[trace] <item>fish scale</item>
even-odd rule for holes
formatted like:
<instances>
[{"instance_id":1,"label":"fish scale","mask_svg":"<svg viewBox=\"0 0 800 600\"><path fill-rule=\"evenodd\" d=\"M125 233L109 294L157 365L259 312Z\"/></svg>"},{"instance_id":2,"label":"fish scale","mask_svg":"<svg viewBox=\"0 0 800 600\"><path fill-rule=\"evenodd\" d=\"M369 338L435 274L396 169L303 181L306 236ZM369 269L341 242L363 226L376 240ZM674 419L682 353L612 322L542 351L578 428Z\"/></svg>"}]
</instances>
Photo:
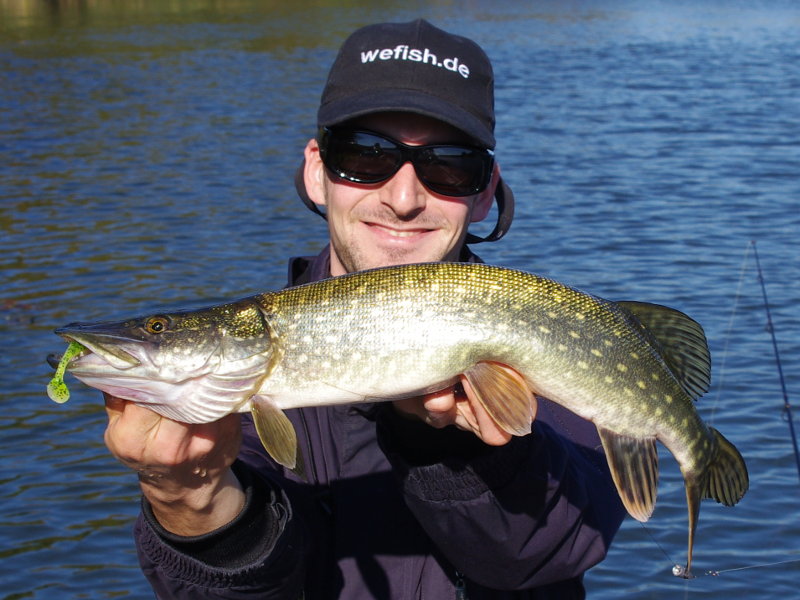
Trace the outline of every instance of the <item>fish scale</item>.
<instances>
[{"instance_id":1,"label":"fish scale","mask_svg":"<svg viewBox=\"0 0 800 600\"><path fill-rule=\"evenodd\" d=\"M291 469L296 466L297 438L283 410L290 408L406 398L441 389L465 377L478 400L501 428L516 436L531 432L532 392L558 403L597 425L615 485L630 515L645 522L655 505L658 471L657 440L665 444L679 464L685 481L689 520L688 558L684 576L689 577L700 499L710 497L729 506L739 501L749 486L746 466L739 452L718 432L702 423L693 403L708 388L711 361L701 325L675 309L639 302L612 302L530 273L481 264L432 263L379 268L262 294L206 309L153 315L116 323L72 324L56 332L86 349L66 368L85 383L185 422L206 422L235 411L252 411L261 442L277 461ZM499 365L509 365L525 379L522 383Z\"/></svg>"}]
</instances>

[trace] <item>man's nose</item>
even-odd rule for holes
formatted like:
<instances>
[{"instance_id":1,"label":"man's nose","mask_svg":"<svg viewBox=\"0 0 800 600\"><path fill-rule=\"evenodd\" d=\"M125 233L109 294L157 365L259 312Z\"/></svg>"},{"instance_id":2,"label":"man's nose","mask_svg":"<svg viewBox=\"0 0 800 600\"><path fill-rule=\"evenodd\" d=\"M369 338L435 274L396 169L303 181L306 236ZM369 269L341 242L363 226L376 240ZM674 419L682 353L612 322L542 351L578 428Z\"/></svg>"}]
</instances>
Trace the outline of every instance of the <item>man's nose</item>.
<instances>
[{"instance_id":1,"label":"man's nose","mask_svg":"<svg viewBox=\"0 0 800 600\"><path fill-rule=\"evenodd\" d=\"M427 201L427 190L419 180L411 162L406 162L391 179L382 186L382 202L391 208L398 217L405 218L412 218L425 209Z\"/></svg>"}]
</instances>

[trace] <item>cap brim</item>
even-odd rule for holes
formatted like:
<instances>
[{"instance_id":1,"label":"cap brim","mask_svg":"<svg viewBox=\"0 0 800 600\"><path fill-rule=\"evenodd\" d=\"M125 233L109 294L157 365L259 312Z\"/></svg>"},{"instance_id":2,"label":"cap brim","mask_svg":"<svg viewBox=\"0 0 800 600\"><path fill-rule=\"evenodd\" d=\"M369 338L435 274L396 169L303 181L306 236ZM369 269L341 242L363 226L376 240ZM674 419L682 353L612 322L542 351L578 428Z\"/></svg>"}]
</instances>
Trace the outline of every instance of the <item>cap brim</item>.
<instances>
[{"instance_id":1,"label":"cap brim","mask_svg":"<svg viewBox=\"0 0 800 600\"><path fill-rule=\"evenodd\" d=\"M376 90L371 92L360 91L351 97L338 99L321 106L318 113L318 125L322 127L330 127L360 116L382 112L408 112L424 115L444 122L462 131L481 145L492 150L495 146L494 134L483 121L467 111L449 102L416 90Z\"/></svg>"}]
</instances>

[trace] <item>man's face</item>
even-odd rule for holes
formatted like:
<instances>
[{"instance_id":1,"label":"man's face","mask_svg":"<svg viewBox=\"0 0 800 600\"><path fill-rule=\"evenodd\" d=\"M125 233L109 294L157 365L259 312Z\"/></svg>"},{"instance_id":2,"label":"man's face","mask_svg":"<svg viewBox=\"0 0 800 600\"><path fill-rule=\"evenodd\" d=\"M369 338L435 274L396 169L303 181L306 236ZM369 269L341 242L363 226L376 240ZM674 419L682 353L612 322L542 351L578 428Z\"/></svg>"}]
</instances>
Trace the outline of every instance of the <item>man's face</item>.
<instances>
[{"instance_id":1,"label":"man's face","mask_svg":"<svg viewBox=\"0 0 800 600\"><path fill-rule=\"evenodd\" d=\"M382 266L458 259L469 223L485 219L491 205L497 176L481 194L458 198L439 195L427 189L418 179L411 163L404 164L396 174L388 180L377 184L355 184L332 176L322 164L317 143L311 139L306 149L306 187L312 200L326 209L331 245L331 274L336 275ZM376 132L409 145L421 145L439 143L468 144L469 140L458 130L440 121L417 115L402 113L381 113L354 120L351 126Z\"/></svg>"}]
</instances>

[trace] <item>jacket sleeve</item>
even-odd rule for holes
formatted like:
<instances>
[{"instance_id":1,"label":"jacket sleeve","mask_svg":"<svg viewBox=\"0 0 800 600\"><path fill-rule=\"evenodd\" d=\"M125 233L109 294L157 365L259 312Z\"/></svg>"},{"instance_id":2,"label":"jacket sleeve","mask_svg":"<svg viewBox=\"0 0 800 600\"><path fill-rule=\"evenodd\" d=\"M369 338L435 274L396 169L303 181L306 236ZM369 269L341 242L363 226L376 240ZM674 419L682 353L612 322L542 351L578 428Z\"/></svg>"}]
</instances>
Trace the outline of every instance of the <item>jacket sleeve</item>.
<instances>
[{"instance_id":1,"label":"jacket sleeve","mask_svg":"<svg viewBox=\"0 0 800 600\"><path fill-rule=\"evenodd\" d=\"M138 555L143 572L160 600L187 600L199 598L215 600L276 599L284 600L301 597L305 561L302 556L303 540L302 529L293 518L290 504L284 492L275 485L255 473L245 464L237 461L233 468L246 493L245 506L237 519L220 529L199 537L177 537L160 526L147 502L143 499L143 509L134 529Z\"/></svg>"},{"instance_id":2,"label":"jacket sleeve","mask_svg":"<svg viewBox=\"0 0 800 600\"><path fill-rule=\"evenodd\" d=\"M503 447L488 447L472 434L451 427L440 430L396 416L391 410L383 411L378 421L379 441L398 475L405 500L415 517L451 563L473 581L493 589L522 590L577 577L603 559L625 513L612 482L594 425L542 398L532 434L514 438Z\"/></svg>"}]
</instances>

